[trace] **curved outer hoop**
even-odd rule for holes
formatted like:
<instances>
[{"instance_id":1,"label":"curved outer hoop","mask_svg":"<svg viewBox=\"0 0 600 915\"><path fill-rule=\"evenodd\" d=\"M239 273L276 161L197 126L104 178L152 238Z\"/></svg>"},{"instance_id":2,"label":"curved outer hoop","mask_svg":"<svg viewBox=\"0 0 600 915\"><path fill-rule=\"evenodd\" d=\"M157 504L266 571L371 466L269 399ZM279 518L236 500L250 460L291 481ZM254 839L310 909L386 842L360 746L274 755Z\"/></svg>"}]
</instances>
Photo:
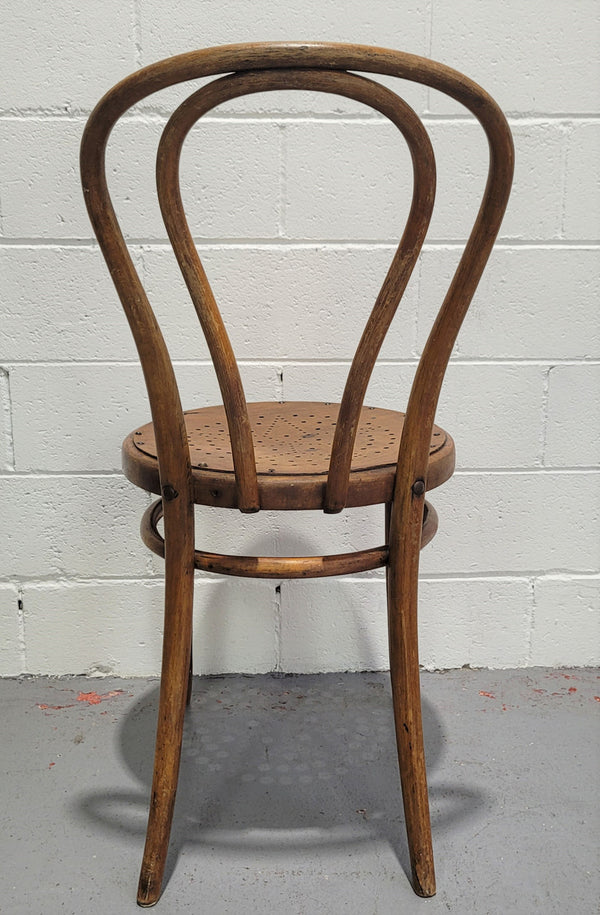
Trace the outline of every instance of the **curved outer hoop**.
<instances>
[{"instance_id":1,"label":"curved outer hoop","mask_svg":"<svg viewBox=\"0 0 600 915\"><path fill-rule=\"evenodd\" d=\"M434 203L436 179L434 153L427 133L416 113L397 95L378 83L346 71L286 70L237 73L212 82L187 98L175 111L163 131L157 154L157 185L162 214L177 259L206 336L220 385L227 416L240 505L259 507L258 485L251 429L241 379L230 342L186 220L179 182L179 162L184 141L193 125L212 108L230 99L252 93L282 89L305 89L342 95L366 104L388 117L404 136L410 151L414 170L413 197L404 233L369 317L351 366L340 408L331 455L324 501L325 511L337 511L346 506L352 458L360 412L376 358L419 255L429 224Z\"/></svg>"},{"instance_id":2,"label":"curved outer hoop","mask_svg":"<svg viewBox=\"0 0 600 915\"><path fill-rule=\"evenodd\" d=\"M385 566L388 562L389 550L387 545L344 554L303 557L271 557L218 554L198 550L194 551L194 564L196 569L222 574L242 577L280 579L325 577L352 574ZM165 557L165 540L160 534L157 527L164 514L162 498L149 505L142 518L140 529L143 542L155 554ZM430 503L426 501L420 548L428 544L434 537L438 527L438 514Z\"/></svg>"},{"instance_id":3,"label":"curved outer hoop","mask_svg":"<svg viewBox=\"0 0 600 915\"><path fill-rule=\"evenodd\" d=\"M148 95L179 82L237 71L297 68L373 72L419 82L446 93L470 110L478 119L487 136L491 152L488 178L478 216L421 358L411 390L399 452L395 505L391 526L392 538L400 517L405 517L414 531L420 530L424 499L410 499L413 483L426 479L429 442L443 378L453 345L494 243L506 207L512 181L514 150L506 119L493 99L473 81L445 65L398 51L348 44L295 42L232 45L191 52L153 64L126 78L103 97L89 118L81 145L81 171L85 198L90 218L128 319L139 352L157 433L157 447L163 493L192 496L191 469L180 400L167 348L124 241L108 192L105 171L106 142L115 123L124 112ZM337 511L344 507L330 498L325 510ZM254 506L239 505L242 510L255 510Z\"/></svg>"}]
</instances>

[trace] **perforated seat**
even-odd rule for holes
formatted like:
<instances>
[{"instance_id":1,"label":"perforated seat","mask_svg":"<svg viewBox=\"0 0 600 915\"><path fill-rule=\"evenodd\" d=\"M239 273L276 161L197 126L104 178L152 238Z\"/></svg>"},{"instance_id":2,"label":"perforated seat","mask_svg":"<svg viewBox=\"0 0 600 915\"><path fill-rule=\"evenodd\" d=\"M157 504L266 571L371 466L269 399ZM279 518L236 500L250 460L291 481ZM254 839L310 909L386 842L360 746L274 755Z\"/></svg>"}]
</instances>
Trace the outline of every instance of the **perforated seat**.
<instances>
[{"instance_id":1,"label":"perforated seat","mask_svg":"<svg viewBox=\"0 0 600 915\"><path fill-rule=\"evenodd\" d=\"M315 402L248 403L248 414L252 429L261 507L274 510L297 509L322 509L339 404ZM397 466L398 450L404 422L404 413L373 407L362 407L352 461L347 505L357 506L391 501ZM222 405L184 412L194 484L194 501L198 504L237 508L237 491L232 452L225 411ZM123 465L126 476L135 484L157 494L161 492L154 427L149 423L135 430L123 443ZM453 440L442 428L433 426L426 489L433 489L447 480L453 473L455 452Z\"/></svg>"}]
</instances>

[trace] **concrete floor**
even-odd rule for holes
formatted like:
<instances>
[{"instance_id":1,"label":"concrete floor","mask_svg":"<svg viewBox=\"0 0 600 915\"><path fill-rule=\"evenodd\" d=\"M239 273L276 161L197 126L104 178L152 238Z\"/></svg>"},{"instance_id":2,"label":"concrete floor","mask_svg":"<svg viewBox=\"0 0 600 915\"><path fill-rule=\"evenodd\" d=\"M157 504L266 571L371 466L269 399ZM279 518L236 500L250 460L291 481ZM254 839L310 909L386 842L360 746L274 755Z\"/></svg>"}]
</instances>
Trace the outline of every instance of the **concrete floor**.
<instances>
[{"instance_id":1,"label":"concrete floor","mask_svg":"<svg viewBox=\"0 0 600 915\"><path fill-rule=\"evenodd\" d=\"M478 913L586 915L597 912L600 889L597 852L600 827L598 780L600 677L597 671L534 670L497 672L464 670L423 675L424 709L438 887L435 899L419 900L410 890L404 826L396 766L388 677L382 674L197 678L186 728L184 755L166 887L156 912L246 915L275 912L287 915ZM134 900L145 827L157 699L157 681L24 678L0 681L4 728L0 752L3 800L0 815L0 909L1 913L112 915L139 912Z\"/></svg>"}]
</instances>

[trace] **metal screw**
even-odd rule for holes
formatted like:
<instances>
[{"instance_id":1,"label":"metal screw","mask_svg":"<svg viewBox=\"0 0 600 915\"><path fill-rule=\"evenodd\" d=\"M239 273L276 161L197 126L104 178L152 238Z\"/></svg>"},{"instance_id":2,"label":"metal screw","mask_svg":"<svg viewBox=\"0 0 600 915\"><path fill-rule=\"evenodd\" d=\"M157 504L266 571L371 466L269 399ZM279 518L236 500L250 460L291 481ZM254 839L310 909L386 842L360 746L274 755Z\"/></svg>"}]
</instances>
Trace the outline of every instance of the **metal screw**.
<instances>
[{"instance_id":1,"label":"metal screw","mask_svg":"<svg viewBox=\"0 0 600 915\"><path fill-rule=\"evenodd\" d=\"M412 491L414 495L420 497L425 493L425 482L421 479L417 479L414 483L412 487Z\"/></svg>"},{"instance_id":2,"label":"metal screw","mask_svg":"<svg viewBox=\"0 0 600 915\"><path fill-rule=\"evenodd\" d=\"M165 484L162 488L163 499L168 502L172 501L178 497L178 493L176 489L170 484Z\"/></svg>"}]
</instances>

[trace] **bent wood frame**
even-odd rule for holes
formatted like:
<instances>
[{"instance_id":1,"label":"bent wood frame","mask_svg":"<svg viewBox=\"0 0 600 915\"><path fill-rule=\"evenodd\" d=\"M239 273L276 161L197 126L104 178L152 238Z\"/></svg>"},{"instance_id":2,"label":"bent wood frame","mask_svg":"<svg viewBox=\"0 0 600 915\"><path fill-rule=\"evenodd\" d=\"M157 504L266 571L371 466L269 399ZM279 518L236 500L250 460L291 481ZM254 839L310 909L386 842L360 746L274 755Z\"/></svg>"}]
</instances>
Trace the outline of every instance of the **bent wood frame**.
<instances>
[{"instance_id":1,"label":"bent wood frame","mask_svg":"<svg viewBox=\"0 0 600 915\"><path fill-rule=\"evenodd\" d=\"M193 573L195 567L239 575L282 577L319 576L386 565L392 689L403 796L414 886L419 895L434 895L435 885L422 734L417 638L418 550L434 534L438 519L425 501L430 439L441 386L453 345L496 238L510 192L513 168L513 142L503 114L488 94L465 76L439 63L397 51L347 44L313 43L257 43L200 50L165 60L136 72L109 91L92 112L82 140L81 169L84 194L92 224L134 336L148 392L156 439L162 499L147 511L141 527L146 545L165 557L165 629L159 719L148 831L138 894L140 905L153 905L160 895L178 776L184 711L190 683ZM435 189L435 165L428 136L414 112L389 89L347 71L374 73L415 81L448 94L475 115L489 139L490 158L487 183L473 229L423 351L411 389L399 449L393 497L386 505L385 546L347 556L327 557L228 557L194 550L194 483L179 392L165 342L120 230L106 183L105 154L108 138L117 120L132 106L153 93L177 83L210 76L220 77L185 100L167 123L159 148L157 168L159 198L166 226L214 360L227 417L237 486L237 508L248 513L261 507L250 425L243 389L231 346L186 222L179 189L178 166L182 142L196 119L222 101L247 93L284 88L302 88L342 94L365 103L386 115L402 132L410 150L415 177L412 203L405 230L354 357L339 411L322 507L325 512L339 512L347 503L351 463L359 415L373 365L414 266L427 231ZM156 527L163 514L164 541Z\"/></svg>"}]
</instances>

